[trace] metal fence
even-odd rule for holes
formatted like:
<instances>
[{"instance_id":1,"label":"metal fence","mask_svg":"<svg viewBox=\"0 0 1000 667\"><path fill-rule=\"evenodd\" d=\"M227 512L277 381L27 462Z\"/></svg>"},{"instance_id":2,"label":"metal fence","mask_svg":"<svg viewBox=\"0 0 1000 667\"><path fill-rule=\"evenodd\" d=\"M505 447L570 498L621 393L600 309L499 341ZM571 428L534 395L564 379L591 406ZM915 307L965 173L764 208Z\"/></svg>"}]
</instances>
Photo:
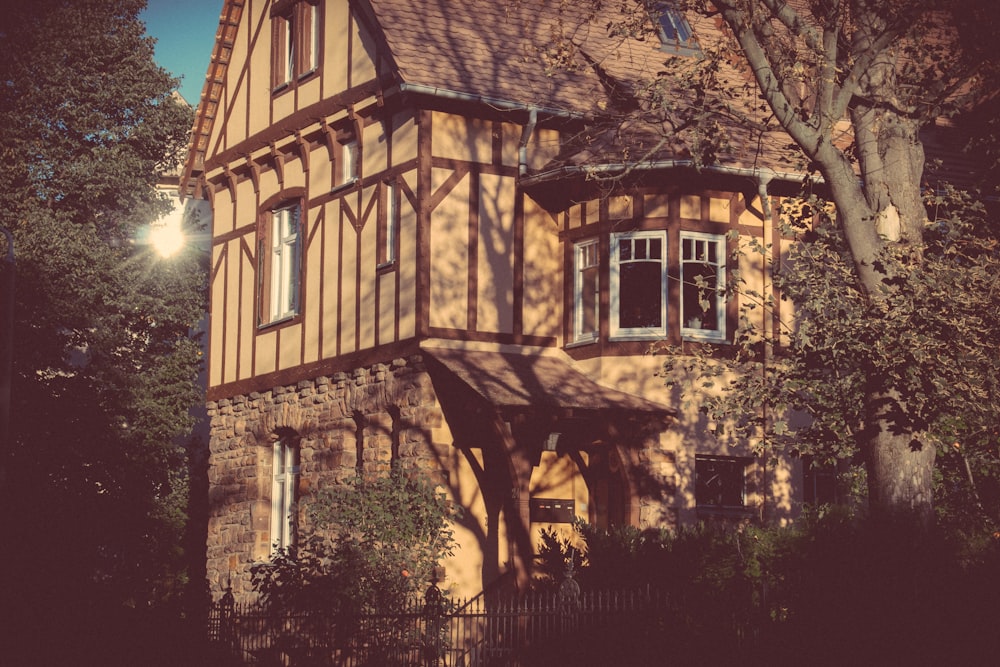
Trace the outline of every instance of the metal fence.
<instances>
[{"instance_id":1,"label":"metal fence","mask_svg":"<svg viewBox=\"0 0 1000 667\"><path fill-rule=\"evenodd\" d=\"M299 667L316 665L344 667L371 666L499 667L512 665L599 664L660 664L671 610L667 596L655 589L582 592L570 575L555 592L534 592L521 596L481 595L469 600L450 600L433 584L425 594L392 613L366 613L342 617L319 613L273 614L258 605L236 605L230 595L215 605L209 619L209 636L236 664Z\"/></svg>"}]
</instances>

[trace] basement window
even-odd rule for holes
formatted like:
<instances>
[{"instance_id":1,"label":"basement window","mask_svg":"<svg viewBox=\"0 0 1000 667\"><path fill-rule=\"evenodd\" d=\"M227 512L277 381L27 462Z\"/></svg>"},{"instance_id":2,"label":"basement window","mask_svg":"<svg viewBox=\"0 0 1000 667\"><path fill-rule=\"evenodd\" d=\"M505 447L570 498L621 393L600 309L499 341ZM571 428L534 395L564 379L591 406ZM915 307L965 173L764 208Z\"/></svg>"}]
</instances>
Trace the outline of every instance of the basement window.
<instances>
[{"instance_id":1,"label":"basement window","mask_svg":"<svg viewBox=\"0 0 1000 667\"><path fill-rule=\"evenodd\" d=\"M744 509L747 505L747 469L752 459L737 457L723 457L697 456L696 461L696 471L695 492L697 507L701 509Z\"/></svg>"}]
</instances>

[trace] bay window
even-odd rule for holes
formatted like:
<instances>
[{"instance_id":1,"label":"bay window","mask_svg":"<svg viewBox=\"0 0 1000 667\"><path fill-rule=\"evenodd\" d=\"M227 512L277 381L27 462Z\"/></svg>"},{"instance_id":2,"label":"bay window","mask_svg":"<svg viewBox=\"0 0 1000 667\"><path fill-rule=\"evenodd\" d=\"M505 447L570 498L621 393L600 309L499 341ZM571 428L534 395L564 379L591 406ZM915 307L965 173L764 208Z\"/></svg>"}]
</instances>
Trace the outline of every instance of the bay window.
<instances>
[{"instance_id":1,"label":"bay window","mask_svg":"<svg viewBox=\"0 0 1000 667\"><path fill-rule=\"evenodd\" d=\"M573 315L573 342L586 342L596 340L599 332L599 247L597 239L592 239L574 244L574 292Z\"/></svg>"},{"instance_id":2,"label":"bay window","mask_svg":"<svg viewBox=\"0 0 1000 667\"><path fill-rule=\"evenodd\" d=\"M681 331L682 337L694 340L723 341L726 337L725 286L725 261L726 253L725 236L693 232L680 232L680 275L682 287L680 291Z\"/></svg>"},{"instance_id":3,"label":"bay window","mask_svg":"<svg viewBox=\"0 0 1000 667\"><path fill-rule=\"evenodd\" d=\"M636 339L664 337L667 330L667 292L666 231L641 231L611 234L610 289L610 334L612 338L629 338Z\"/></svg>"}]
</instances>

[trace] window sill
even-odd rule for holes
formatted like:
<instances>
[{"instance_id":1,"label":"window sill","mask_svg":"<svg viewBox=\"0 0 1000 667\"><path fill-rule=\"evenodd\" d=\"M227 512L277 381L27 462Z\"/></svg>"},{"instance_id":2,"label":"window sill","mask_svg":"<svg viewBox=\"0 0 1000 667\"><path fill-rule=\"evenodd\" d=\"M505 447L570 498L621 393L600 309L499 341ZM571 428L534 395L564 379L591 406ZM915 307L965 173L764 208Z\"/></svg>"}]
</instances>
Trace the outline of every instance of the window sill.
<instances>
[{"instance_id":1,"label":"window sill","mask_svg":"<svg viewBox=\"0 0 1000 667\"><path fill-rule=\"evenodd\" d=\"M598 340L598 336L593 336L593 337L584 339L576 340L565 344L564 347L565 349L569 349L581 347L596 344Z\"/></svg>"},{"instance_id":2,"label":"window sill","mask_svg":"<svg viewBox=\"0 0 1000 667\"><path fill-rule=\"evenodd\" d=\"M383 262L376 265L376 271L379 273L387 273L392 271L396 269L397 264L396 260L390 260L392 261Z\"/></svg>"},{"instance_id":3,"label":"window sill","mask_svg":"<svg viewBox=\"0 0 1000 667\"><path fill-rule=\"evenodd\" d=\"M682 340L686 342L700 343L729 344L730 342L724 334L720 335L711 335L706 333L690 331L684 330L686 331L682 331Z\"/></svg>"},{"instance_id":4,"label":"window sill","mask_svg":"<svg viewBox=\"0 0 1000 667\"><path fill-rule=\"evenodd\" d=\"M665 43L661 42L660 51L667 54L680 57L693 57L699 59L703 59L704 55L699 46L695 45L694 46L674 43Z\"/></svg>"},{"instance_id":5,"label":"window sill","mask_svg":"<svg viewBox=\"0 0 1000 667\"><path fill-rule=\"evenodd\" d=\"M645 341L656 341L666 338L666 331L658 331L660 332L646 333L620 333L609 336L609 340L615 342L629 342L636 341L640 342Z\"/></svg>"},{"instance_id":6,"label":"window sill","mask_svg":"<svg viewBox=\"0 0 1000 667\"><path fill-rule=\"evenodd\" d=\"M347 181L338 184L333 186L330 191L331 194L347 190L351 188L357 184L359 179L355 177Z\"/></svg>"},{"instance_id":7,"label":"window sill","mask_svg":"<svg viewBox=\"0 0 1000 667\"><path fill-rule=\"evenodd\" d=\"M277 326L290 323L294 321L299 317L299 313L293 313L267 322L259 323L257 327L258 331L261 331L270 328L277 327Z\"/></svg>"}]
</instances>

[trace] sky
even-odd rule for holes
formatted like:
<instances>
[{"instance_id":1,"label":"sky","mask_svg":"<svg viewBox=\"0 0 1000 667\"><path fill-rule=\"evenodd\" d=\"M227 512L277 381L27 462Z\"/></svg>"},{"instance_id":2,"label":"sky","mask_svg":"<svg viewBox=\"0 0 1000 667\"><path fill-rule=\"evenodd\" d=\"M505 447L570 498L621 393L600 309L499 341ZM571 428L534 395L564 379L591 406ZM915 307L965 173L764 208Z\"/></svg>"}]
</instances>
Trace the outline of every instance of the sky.
<instances>
[{"instance_id":1,"label":"sky","mask_svg":"<svg viewBox=\"0 0 1000 667\"><path fill-rule=\"evenodd\" d=\"M158 64L176 77L182 78L179 91L192 107L197 106L210 60L223 0L148 0L148 6L141 16L147 27L147 33L156 39L155 58Z\"/></svg>"}]
</instances>

